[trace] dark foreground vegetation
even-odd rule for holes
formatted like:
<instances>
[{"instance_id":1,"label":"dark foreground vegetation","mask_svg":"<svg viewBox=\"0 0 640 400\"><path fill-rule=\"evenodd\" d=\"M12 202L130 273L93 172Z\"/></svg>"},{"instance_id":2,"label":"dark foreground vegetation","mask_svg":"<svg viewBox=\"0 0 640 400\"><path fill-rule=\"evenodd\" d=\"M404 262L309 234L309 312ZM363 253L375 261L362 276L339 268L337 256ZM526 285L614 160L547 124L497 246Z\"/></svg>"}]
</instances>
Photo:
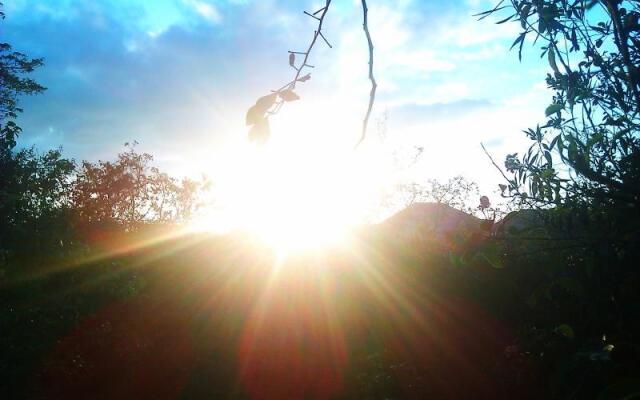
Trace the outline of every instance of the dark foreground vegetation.
<instances>
[{"instance_id":1,"label":"dark foreground vegetation","mask_svg":"<svg viewBox=\"0 0 640 400\"><path fill-rule=\"evenodd\" d=\"M176 180L151 167L151 158L130 148L113 162L77 163L56 151L18 150L18 96L45 90L25 75L42 64L1 44L0 165L0 397L13 399L124 398L236 398L631 399L640 397L640 221L638 202L640 194L640 69L640 12L637 1L514 1L482 15L508 13L501 22L516 21L524 29L513 45L521 49L527 37L535 36L550 67L546 82L555 92L543 125L525 131L533 145L524 155L512 154L505 159L503 193L524 208L500 221L483 221L441 205L415 205L379 226L367 227L353 234L352 245L292 256L281 263L270 250L249 236L180 235L179 225L195 210L200 183Z\"/></svg>"},{"instance_id":2,"label":"dark foreground vegetation","mask_svg":"<svg viewBox=\"0 0 640 400\"><path fill-rule=\"evenodd\" d=\"M2 294L2 358L3 395L7 398L423 398L454 399L477 398L626 398L602 394L635 391L640 357L636 336L638 329L638 275L632 263L624 265L626 259L603 254L603 247L547 249L547 244L522 246L517 234L503 234L500 230L535 225L517 214L493 229L493 235L509 238L507 256L495 254L496 243L482 222L439 205L414 205L416 212L409 220L402 214L380 226L372 227L354 237L350 247L300 255L278 265L275 254L247 236L188 235L148 245L118 255L92 260L93 252L53 274L46 269L4 282ZM162 236L158 230L147 237L141 234L121 234L120 241L103 242L103 252ZM624 256L637 260L637 248L627 248Z\"/></svg>"}]
</instances>

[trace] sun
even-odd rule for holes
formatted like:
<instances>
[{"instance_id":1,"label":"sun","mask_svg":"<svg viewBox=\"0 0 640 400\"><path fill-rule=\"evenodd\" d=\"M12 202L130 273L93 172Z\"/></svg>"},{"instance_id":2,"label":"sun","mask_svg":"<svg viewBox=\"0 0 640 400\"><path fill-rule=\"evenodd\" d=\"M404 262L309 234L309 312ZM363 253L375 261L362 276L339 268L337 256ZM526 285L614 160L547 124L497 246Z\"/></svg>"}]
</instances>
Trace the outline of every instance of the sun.
<instances>
[{"instance_id":1,"label":"sun","mask_svg":"<svg viewBox=\"0 0 640 400\"><path fill-rule=\"evenodd\" d=\"M257 148L249 145L239 146L230 153L225 173L216 183L216 210L193 221L193 228L218 231L239 230L256 235L280 254L318 249L345 244L351 230L365 218L371 201L378 195L381 173L370 167L375 164L350 150L340 151L335 148L320 149L288 146L275 143L263 148Z\"/></svg>"}]
</instances>

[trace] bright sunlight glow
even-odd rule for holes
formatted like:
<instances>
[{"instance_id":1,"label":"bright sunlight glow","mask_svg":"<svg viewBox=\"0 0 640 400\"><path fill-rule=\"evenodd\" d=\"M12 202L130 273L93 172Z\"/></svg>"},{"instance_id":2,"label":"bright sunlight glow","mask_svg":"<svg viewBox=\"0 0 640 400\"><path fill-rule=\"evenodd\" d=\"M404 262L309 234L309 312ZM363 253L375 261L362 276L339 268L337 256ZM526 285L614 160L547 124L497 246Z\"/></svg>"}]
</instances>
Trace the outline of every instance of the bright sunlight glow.
<instances>
[{"instance_id":1,"label":"bright sunlight glow","mask_svg":"<svg viewBox=\"0 0 640 400\"><path fill-rule=\"evenodd\" d=\"M216 181L215 209L196 219L192 225L192 229L219 231L239 230L257 235L279 253L313 249L342 244L352 226L362 222L367 216L367 207L379 194L383 172L382 163L372 157L370 152L354 152L349 147L341 151L336 147L319 148L285 141L273 141L263 148L256 148L246 143L240 144L229 153L225 162L226 174Z\"/></svg>"}]
</instances>

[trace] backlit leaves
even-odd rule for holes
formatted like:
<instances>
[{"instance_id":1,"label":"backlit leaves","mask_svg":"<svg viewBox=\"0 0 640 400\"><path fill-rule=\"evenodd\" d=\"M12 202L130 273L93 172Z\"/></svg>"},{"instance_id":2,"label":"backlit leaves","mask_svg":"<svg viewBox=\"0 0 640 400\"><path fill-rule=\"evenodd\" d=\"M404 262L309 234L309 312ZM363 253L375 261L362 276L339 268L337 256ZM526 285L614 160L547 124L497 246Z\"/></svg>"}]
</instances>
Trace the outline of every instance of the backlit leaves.
<instances>
[{"instance_id":1,"label":"backlit leaves","mask_svg":"<svg viewBox=\"0 0 640 400\"><path fill-rule=\"evenodd\" d=\"M277 92L269 95L261 97L256 101L256 104L249 109L246 116L246 125L252 125L257 123L264 118L264 116L271 107L275 102L277 98Z\"/></svg>"},{"instance_id":2,"label":"backlit leaves","mask_svg":"<svg viewBox=\"0 0 640 400\"><path fill-rule=\"evenodd\" d=\"M537 193L536 201L549 204L550 190L556 191L552 202L558 204L561 194L566 201L582 198L605 198L614 193L618 199L637 200L637 174L629 172L632 163L627 164L639 147L639 142L629 134L637 132L640 125L640 76L636 66L640 49L639 32L640 9L629 7L633 2L608 1L546 0L520 0L510 2L500 1L496 7L478 15L483 18L493 14L501 14L496 20L500 23L516 20L522 29L510 46L519 49L519 59L525 42L538 43L551 70L546 76L546 84L554 93L549 106L545 108L546 123L539 129L525 131L535 145L517 166L514 159L508 161L515 174L513 185L509 184L507 196L519 196L521 186L530 185L530 194ZM578 179L571 181L551 167L555 150L559 153L560 159ZM587 13L595 4L601 4L609 11L596 19ZM628 176L634 176L633 184Z\"/></svg>"},{"instance_id":3,"label":"backlit leaves","mask_svg":"<svg viewBox=\"0 0 640 400\"><path fill-rule=\"evenodd\" d=\"M270 130L268 118L264 117L257 121L251 128L248 135L250 141L261 145L265 144L268 140L270 136Z\"/></svg>"},{"instance_id":4,"label":"backlit leaves","mask_svg":"<svg viewBox=\"0 0 640 400\"><path fill-rule=\"evenodd\" d=\"M297 94L290 89L288 89L282 91L278 93L279 97L285 101L289 102L292 101L299 100L300 98Z\"/></svg>"},{"instance_id":5,"label":"backlit leaves","mask_svg":"<svg viewBox=\"0 0 640 400\"><path fill-rule=\"evenodd\" d=\"M269 123L266 115L269 110L275 103L277 99L277 93L272 93L272 94L261 97L256 101L256 104L249 109L246 116L246 125L253 125L249 132L249 140L261 144L265 144L270 135Z\"/></svg>"},{"instance_id":6,"label":"backlit leaves","mask_svg":"<svg viewBox=\"0 0 640 400\"><path fill-rule=\"evenodd\" d=\"M290 89L285 89L259 98L253 106L247 111L246 118L246 125L251 126L248 136L250 141L255 142L261 145L265 144L268 140L270 136L270 131L268 119L268 114L274 105L276 110L284 102L297 101L300 97ZM307 74L300 79L308 80L311 76Z\"/></svg>"}]
</instances>

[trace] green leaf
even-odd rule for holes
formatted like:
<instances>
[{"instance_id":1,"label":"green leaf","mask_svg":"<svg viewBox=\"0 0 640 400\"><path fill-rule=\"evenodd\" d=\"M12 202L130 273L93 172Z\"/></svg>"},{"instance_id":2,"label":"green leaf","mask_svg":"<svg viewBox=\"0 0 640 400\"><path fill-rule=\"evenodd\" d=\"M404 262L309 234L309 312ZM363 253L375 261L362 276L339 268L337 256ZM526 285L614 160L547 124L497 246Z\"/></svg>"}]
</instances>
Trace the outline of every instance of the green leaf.
<instances>
[{"instance_id":1,"label":"green leaf","mask_svg":"<svg viewBox=\"0 0 640 400\"><path fill-rule=\"evenodd\" d=\"M547 107L545 111L545 116L547 116L547 117L553 114L561 111L564 109L564 105L559 103L555 103L557 104L552 104Z\"/></svg>"},{"instance_id":2,"label":"green leaf","mask_svg":"<svg viewBox=\"0 0 640 400\"><path fill-rule=\"evenodd\" d=\"M555 58L555 52L553 47L549 47L548 52L548 60L549 64L553 70L554 72L559 74L560 72L557 66Z\"/></svg>"},{"instance_id":3,"label":"green leaf","mask_svg":"<svg viewBox=\"0 0 640 400\"><path fill-rule=\"evenodd\" d=\"M518 36L518 37L513 43L510 48L510 51L514 47L519 44L519 59L521 62L522 54L522 49L527 32L526 31L522 33Z\"/></svg>"},{"instance_id":4,"label":"green leaf","mask_svg":"<svg viewBox=\"0 0 640 400\"><path fill-rule=\"evenodd\" d=\"M526 4L522 9L520 12L521 24L522 28L525 29L526 29L526 22L529 15L529 13L531 9L531 4Z\"/></svg>"},{"instance_id":5,"label":"green leaf","mask_svg":"<svg viewBox=\"0 0 640 400\"><path fill-rule=\"evenodd\" d=\"M576 161L578 156L578 152L577 145L574 138L572 136L568 136L569 143L568 150L568 158L571 162L575 162Z\"/></svg>"},{"instance_id":6,"label":"green leaf","mask_svg":"<svg viewBox=\"0 0 640 400\"><path fill-rule=\"evenodd\" d=\"M575 335L574 331L570 325L566 324L562 324L555 328L555 332L559 333L567 338L571 339L575 339Z\"/></svg>"},{"instance_id":7,"label":"green leaf","mask_svg":"<svg viewBox=\"0 0 640 400\"><path fill-rule=\"evenodd\" d=\"M512 15L506 18L496 22L496 24L502 24L510 20L517 15L514 15L516 14Z\"/></svg>"}]
</instances>

